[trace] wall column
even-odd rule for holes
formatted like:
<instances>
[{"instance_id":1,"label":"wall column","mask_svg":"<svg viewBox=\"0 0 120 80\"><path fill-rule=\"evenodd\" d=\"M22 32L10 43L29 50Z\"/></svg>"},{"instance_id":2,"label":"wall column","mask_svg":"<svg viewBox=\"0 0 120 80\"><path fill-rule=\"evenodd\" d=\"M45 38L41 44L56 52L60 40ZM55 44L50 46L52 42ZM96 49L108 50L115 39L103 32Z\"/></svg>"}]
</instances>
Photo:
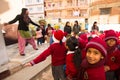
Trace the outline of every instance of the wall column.
<instances>
[{"instance_id":1,"label":"wall column","mask_svg":"<svg viewBox=\"0 0 120 80\"><path fill-rule=\"evenodd\" d=\"M7 63L8 63L9 60L8 57L6 50L5 42L3 37L2 30L2 25L0 24L0 74L3 70L4 69L1 69L2 68L1 65L2 66Z\"/></svg>"}]
</instances>

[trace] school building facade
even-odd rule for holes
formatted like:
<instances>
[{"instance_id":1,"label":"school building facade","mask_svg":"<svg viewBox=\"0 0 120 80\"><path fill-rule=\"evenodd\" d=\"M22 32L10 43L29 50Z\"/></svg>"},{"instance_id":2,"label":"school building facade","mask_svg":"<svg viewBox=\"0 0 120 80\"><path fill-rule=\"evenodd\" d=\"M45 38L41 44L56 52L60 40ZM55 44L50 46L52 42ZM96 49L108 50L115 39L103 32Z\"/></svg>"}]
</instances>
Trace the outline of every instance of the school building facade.
<instances>
[{"instance_id":1,"label":"school building facade","mask_svg":"<svg viewBox=\"0 0 120 80\"><path fill-rule=\"evenodd\" d=\"M116 30L120 25L120 0L90 0L89 9L89 17L90 15L89 19L89 23L91 24L95 21L99 22L97 23L99 24L103 24L100 26L106 26L109 25L107 28L111 26L111 27L115 27L116 25ZM105 28L107 27L103 27Z\"/></svg>"}]
</instances>

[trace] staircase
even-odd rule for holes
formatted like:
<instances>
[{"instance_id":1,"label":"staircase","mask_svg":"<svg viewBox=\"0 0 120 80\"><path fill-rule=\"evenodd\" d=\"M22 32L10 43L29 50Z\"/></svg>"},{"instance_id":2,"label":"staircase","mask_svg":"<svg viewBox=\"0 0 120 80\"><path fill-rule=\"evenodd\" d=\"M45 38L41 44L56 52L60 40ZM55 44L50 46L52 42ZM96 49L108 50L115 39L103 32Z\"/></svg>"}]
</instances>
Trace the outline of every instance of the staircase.
<instances>
[{"instance_id":1,"label":"staircase","mask_svg":"<svg viewBox=\"0 0 120 80\"><path fill-rule=\"evenodd\" d=\"M34 50L31 45L26 46L25 50L25 54L27 55L23 56L20 56L19 53L18 48L18 44L14 44L9 46L7 46L7 51L9 58L9 63L6 64L0 67L0 70L4 70L3 73L0 73L1 77L0 76L0 80L28 80L32 79L47 67L50 65L51 61L51 57L49 55L48 58L46 60L31 67L23 67L23 65L27 62L31 61L32 60L36 57L42 52L46 49L48 48L49 44L50 43L46 43L42 44L39 48L38 46L39 50Z\"/></svg>"}]
</instances>

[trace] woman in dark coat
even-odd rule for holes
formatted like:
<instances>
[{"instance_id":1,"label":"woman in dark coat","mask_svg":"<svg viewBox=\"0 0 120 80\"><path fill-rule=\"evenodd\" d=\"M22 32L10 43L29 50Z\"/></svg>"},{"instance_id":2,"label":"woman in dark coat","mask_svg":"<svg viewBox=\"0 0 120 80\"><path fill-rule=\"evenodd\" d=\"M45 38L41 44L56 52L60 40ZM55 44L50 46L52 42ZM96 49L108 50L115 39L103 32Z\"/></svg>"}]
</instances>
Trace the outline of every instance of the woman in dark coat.
<instances>
[{"instance_id":1,"label":"woman in dark coat","mask_svg":"<svg viewBox=\"0 0 120 80\"><path fill-rule=\"evenodd\" d=\"M28 42L32 45L35 50L37 50L36 45L34 39L30 33L29 29L29 25L30 23L34 25L39 27L39 25L35 24L30 18L28 15L29 13L27 8L22 8L22 10L21 14L19 14L12 20L7 23L4 24L4 26L15 23L15 22L19 21L18 28L18 44L20 55L23 56L25 55L24 51L26 42Z\"/></svg>"},{"instance_id":2,"label":"woman in dark coat","mask_svg":"<svg viewBox=\"0 0 120 80\"><path fill-rule=\"evenodd\" d=\"M64 32L68 33L66 34L71 34L72 28L71 30L70 22L67 21L64 28Z\"/></svg>"}]
</instances>

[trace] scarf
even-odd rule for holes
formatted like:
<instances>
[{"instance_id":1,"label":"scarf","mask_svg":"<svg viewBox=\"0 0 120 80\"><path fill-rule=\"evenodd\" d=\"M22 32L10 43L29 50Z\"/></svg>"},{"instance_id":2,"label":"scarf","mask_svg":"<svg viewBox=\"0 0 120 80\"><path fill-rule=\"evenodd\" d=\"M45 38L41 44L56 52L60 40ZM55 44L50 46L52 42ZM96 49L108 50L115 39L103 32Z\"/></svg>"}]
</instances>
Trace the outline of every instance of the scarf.
<instances>
[{"instance_id":1,"label":"scarf","mask_svg":"<svg viewBox=\"0 0 120 80\"><path fill-rule=\"evenodd\" d=\"M89 68L93 68L98 67L104 65L105 61L105 59L101 59L98 63L94 64L89 64L86 58L82 61L81 65L78 75L78 76L77 80L81 80L79 79L83 80L84 77L83 77L85 73L85 71Z\"/></svg>"}]
</instances>

